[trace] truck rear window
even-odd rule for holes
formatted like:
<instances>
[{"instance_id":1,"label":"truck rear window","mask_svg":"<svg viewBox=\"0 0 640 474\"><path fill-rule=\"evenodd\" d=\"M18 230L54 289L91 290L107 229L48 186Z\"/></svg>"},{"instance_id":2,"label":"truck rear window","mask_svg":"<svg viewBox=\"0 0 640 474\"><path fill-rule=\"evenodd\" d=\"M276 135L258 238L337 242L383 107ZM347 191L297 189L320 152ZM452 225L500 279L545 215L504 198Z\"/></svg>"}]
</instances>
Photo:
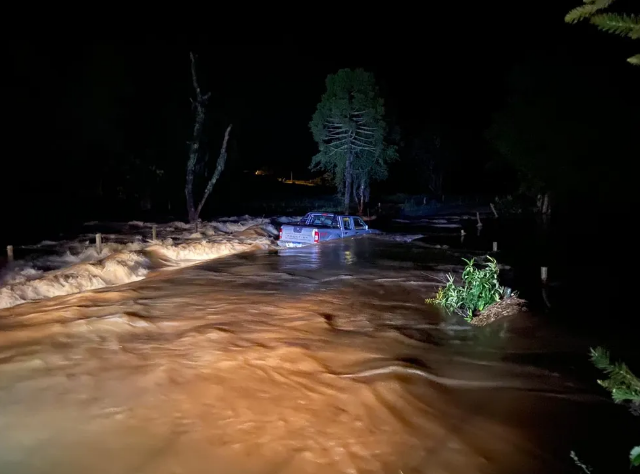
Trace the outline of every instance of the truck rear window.
<instances>
[{"instance_id":1,"label":"truck rear window","mask_svg":"<svg viewBox=\"0 0 640 474\"><path fill-rule=\"evenodd\" d=\"M309 225L319 226L326 227L339 228L339 224L338 219L335 215L330 215L314 214L310 216L308 221Z\"/></svg>"}]
</instances>

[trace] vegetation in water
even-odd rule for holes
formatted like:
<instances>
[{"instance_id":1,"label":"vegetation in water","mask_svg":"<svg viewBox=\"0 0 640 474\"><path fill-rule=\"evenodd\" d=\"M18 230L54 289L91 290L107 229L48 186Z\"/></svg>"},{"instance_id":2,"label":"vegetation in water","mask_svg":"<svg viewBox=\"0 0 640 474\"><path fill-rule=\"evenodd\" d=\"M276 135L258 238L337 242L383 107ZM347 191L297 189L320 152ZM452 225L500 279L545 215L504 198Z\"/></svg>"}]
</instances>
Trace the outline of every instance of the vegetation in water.
<instances>
[{"instance_id":1,"label":"vegetation in water","mask_svg":"<svg viewBox=\"0 0 640 474\"><path fill-rule=\"evenodd\" d=\"M481 311L490 305L500 300L503 290L499 283L498 277L499 271L496 260L491 257L487 256L488 263L484 263L484 268L476 268L474 259L469 260L463 259L467 264L462 274L462 286L456 286L453 275L449 274L447 283L444 288L440 288L435 298L427 299L427 303L441 306L448 311L460 314L468 321L472 319L475 311Z\"/></svg>"},{"instance_id":2,"label":"vegetation in water","mask_svg":"<svg viewBox=\"0 0 640 474\"><path fill-rule=\"evenodd\" d=\"M591 360L594 365L609 377L605 380L598 380L599 384L610 392L615 403L628 403L633 414L639 417L640 413L640 381L623 362L612 363L609 354L605 349L599 347L595 349L591 349ZM632 448L630 452L630 461L632 467L640 466L640 445ZM575 453L571 451L571 456L574 461L584 472L588 473L592 472L590 468L580 461Z\"/></svg>"}]
</instances>

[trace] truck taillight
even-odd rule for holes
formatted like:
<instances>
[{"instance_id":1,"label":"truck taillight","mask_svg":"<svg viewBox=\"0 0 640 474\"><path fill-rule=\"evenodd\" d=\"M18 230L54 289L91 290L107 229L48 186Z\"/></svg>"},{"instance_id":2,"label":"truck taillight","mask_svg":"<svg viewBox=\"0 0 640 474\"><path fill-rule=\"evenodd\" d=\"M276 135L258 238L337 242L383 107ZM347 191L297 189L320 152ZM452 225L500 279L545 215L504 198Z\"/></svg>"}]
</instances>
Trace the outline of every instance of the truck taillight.
<instances>
[{"instance_id":1,"label":"truck taillight","mask_svg":"<svg viewBox=\"0 0 640 474\"><path fill-rule=\"evenodd\" d=\"M319 232L318 230L314 230L313 233L313 239L314 243L318 243L319 241Z\"/></svg>"},{"instance_id":2,"label":"truck taillight","mask_svg":"<svg viewBox=\"0 0 640 474\"><path fill-rule=\"evenodd\" d=\"M281 227L279 230L279 238L281 241L283 234L283 230Z\"/></svg>"}]
</instances>

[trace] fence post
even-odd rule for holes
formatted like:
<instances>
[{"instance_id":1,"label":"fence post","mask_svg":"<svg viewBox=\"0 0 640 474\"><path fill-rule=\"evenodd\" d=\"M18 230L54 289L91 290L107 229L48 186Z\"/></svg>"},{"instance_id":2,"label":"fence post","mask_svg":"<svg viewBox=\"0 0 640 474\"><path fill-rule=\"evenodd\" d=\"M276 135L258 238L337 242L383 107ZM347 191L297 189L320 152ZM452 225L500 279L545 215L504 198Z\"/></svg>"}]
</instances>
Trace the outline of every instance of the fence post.
<instances>
[{"instance_id":1,"label":"fence post","mask_svg":"<svg viewBox=\"0 0 640 474\"><path fill-rule=\"evenodd\" d=\"M477 227L482 227L482 223L480 219L479 213L477 210L476 214L477 222Z\"/></svg>"},{"instance_id":2,"label":"fence post","mask_svg":"<svg viewBox=\"0 0 640 474\"><path fill-rule=\"evenodd\" d=\"M498 244L497 242L493 242L493 251L496 252L498 251Z\"/></svg>"},{"instance_id":3,"label":"fence post","mask_svg":"<svg viewBox=\"0 0 640 474\"><path fill-rule=\"evenodd\" d=\"M12 245L8 245L7 248L7 260L10 262L14 260L14 250Z\"/></svg>"},{"instance_id":4,"label":"fence post","mask_svg":"<svg viewBox=\"0 0 640 474\"><path fill-rule=\"evenodd\" d=\"M101 255L102 251L102 235L101 233L97 233L96 236L96 250L98 255Z\"/></svg>"},{"instance_id":5,"label":"fence post","mask_svg":"<svg viewBox=\"0 0 640 474\"><path fill-rule=\"evenodd\" d=\"M494 214L495 218L498 218L498 214L493 203L490 203L490 206Z\"/></svg>"},{"instance_id":6,"label":"fence post","mask_svg":"<svg viewBox=\"0 0 640 474\"><path fill-rule=\"evenodd\" d=\"M152 227L152 240L155 241L157 240L157 226L154 224Z\"/></svg>"}]
</instances>

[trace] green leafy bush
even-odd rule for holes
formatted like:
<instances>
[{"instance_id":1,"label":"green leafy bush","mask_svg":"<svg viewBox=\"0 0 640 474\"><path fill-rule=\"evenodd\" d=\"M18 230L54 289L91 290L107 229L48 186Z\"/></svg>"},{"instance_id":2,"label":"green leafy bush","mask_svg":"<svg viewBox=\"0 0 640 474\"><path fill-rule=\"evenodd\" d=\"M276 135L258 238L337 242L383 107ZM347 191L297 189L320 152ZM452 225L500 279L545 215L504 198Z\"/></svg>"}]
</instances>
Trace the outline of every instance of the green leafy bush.
<instances>
[{"instance_id":1,"label":"green leafy bush","mask_svg":"<svg viewBox=\"0 0 640 474\"><path fill-rule=\"evenodd\" d=\"M474 259L469 260L463 259L467 264L462 274L462 286L456 286L452 275L448 274L448 282L444 288L440 288L435 298L426 300L427 303L434 304L444 307L447 311L461 314L467 321L471 320L475 311L481 311L490 305L500 300L503 290L499 283L498 277L499 271L496 260L491 257L487 256L488 263L484 263L484 268L476 268Z\"/></svg>"}]
</instances>

